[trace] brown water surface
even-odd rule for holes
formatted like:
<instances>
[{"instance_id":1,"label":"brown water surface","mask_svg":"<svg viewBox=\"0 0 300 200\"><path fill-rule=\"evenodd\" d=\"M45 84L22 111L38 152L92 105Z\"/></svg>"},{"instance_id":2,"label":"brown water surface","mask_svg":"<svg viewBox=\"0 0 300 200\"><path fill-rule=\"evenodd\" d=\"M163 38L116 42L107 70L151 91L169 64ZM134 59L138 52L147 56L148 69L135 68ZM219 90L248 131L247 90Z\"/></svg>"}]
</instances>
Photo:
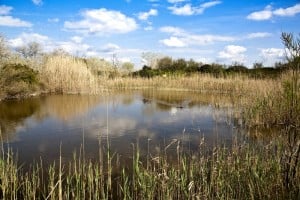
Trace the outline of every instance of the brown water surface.
<instances>
[{"instance_id":1,"label":"brown water surface","mask_svg":"<svg viewBox=\"0 0 300 200\"><path fill-rule=\"evenodd\" d=\"M169 143L168 151L176 150L176 145L180 144L184 147L184 151L197 151L200 143L203 138L208 146L220 143L229 146L236 135L236 129L232 115L232 98L222 95L208 95L192 92L156 91L147 90L123 93L104 94L99 96L55 95L16 101L0 102L0 124L2 139L5 145L10 147L18 156L18 161L24 164L42 160L50 163L59 158L61 145L61 154L65 162L72 159L73 154L83 148L87 159L97 159L99 155L99 147L106 152L109 144L110 151L125 159L131 157L133 146L138 144L141 155L154 154L163 150Z\"/></svg>"}]
</instances>

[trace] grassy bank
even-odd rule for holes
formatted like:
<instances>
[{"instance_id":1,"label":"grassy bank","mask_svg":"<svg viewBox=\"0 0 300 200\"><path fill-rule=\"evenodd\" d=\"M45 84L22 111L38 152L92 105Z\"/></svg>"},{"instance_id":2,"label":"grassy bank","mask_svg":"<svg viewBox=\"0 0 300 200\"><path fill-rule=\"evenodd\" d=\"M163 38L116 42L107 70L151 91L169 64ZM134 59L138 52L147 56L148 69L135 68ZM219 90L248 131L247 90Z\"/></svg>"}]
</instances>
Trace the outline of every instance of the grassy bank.
<instances>
[{"instance_id":1,"label":"grassy bank","mask_svg":"<svg viewBox=\"0 0 300 200\"><path fill-rule=\"evenodd\" d=\"M46 169L42 163L32 166L31 170L24 172L21 167L17 165L11 152L2 155L0 164L1 198L6 199L300 199L300 175L298 170L295 176L295 181L289 187L285 187L282 173L281 156L283 149L275 143L271 143L265 146L235 145L231 148L216 147L208 152L203 140L197 153L191 154L182 154L180 141L176 141L172 145L177 146L177 159L171 162L167 157L166 151L168 146L161 152L156 155L147 155L147 160L140 158L138 147L133 147L132 162L125 166L119 165L111 165L114 160L108 152L102 155L102 148L99 149L99 160L95 162L85 160L84 156L77 156L69 163L62 163L62 158L55 164Z\"/></svg>"}]
</instances>

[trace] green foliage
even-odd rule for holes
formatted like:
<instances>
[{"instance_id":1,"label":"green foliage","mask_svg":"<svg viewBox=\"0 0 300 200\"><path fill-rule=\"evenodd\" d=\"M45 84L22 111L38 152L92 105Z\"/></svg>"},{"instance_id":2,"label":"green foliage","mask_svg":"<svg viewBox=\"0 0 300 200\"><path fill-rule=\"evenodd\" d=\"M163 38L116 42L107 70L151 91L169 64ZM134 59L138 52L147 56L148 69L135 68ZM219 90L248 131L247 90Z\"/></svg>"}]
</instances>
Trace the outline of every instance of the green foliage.
<instances>
[{"instance_id":1,"label":"green foliage","mask_svg":"<svg viewBox=\"0 0 300 200\"><path fill-rule=\"evenodd\" d=\"M225 70L222 65L218 64L214 64L208 65L210 64L204 64L206 65L202 65L200 68L200 72L205 73L213 74L213 75L217 76L223 74Z\"/></svg>"},{"instance_id":2,"label":"green foliage","mask_svg":"<svg viewBox=\"0 0 300 200\"><path fill-rule=\"evenodd\" d=\"M158 69L163 70L171 70L173 63L173 61L171 57L165 57L158 60Z\"/></svg>"},{"instance_id":3,"label":"green foliage","mask_svg":"<svg viewBox=\"0 0 300 200\"><path fill-rule=\"evenodd\" d=\"M39 73L35 71L26 65L20 64L7 64L1 69L0 70L0 83L2 90L2 98L16 98L29 95L34 92L37 91L40 85L38 74Z\"/></svg>"},{"instance_id":4,"label":"green foliage","mask_svg":"<svg viewBox=\"0 0 300 200\"><path fill-rule=\"evenodd\" d=\"M236 63L226 69L226 72L230 73L234 72L235 73L246 73L248 72L248 68L242 65L243 64Z\"/></svg>"},{"instance_id":5,"label":"green foliage","mask_svg":"<svg viewBox=\"0 0 300 200\"><path fill-rule=\"evenodd\" d=\"M257 101L248 107L244 115L247 126L263 126L268 128L274 126L280 127L282 133L281 137L283 137L284 141L282 145L285 150L281 157L281 168L283 179L283 183L286 189L289 190L295 186L298 178L294 175L300 172L300 168L299 164L300 156L300 82L300 38L294 38L292 34L282 33L282 39L283 43L287 50L287 62L288 70L284 75L282 82L282 90L278 89L277 91L270 91L266 96L258 97Z\"/></svg>"},{"instance_id":6,"label":"green foliage","mask_svg":"<svg viewBox=\"0 0 300 200\"><path fill-rule=\"evenodd\" d=\"M230 148L218 147L212 148L208 153L206 144L202 141L199 147L199 152L187 154L182 153L182 141L174 141L167 146L164 152L159 152L154 155L149 154L144 163L139 148L134 146L131 161L124 166L116 167L110 165L111 159L108 155L109 149L103 152L103 146L99 152L102 161L86 160L84 155L74 155L73 160L62 165L60 155L59 165L52 164L48 169L43 162L33 165L27 173L18 165L13 154L9 150L0 155L0 177L1 183L0 194L3 199L120 199L299 199L300 173L296 174L296 182L288 190L284 186L281 174L280 155L284 149L278 147L277 143L271 143L266 146L258 145L234 145ZM177 159L173 162L168 158L167 150L170 145L177 145L175 155Z\"/></svg>"}]
</instances>

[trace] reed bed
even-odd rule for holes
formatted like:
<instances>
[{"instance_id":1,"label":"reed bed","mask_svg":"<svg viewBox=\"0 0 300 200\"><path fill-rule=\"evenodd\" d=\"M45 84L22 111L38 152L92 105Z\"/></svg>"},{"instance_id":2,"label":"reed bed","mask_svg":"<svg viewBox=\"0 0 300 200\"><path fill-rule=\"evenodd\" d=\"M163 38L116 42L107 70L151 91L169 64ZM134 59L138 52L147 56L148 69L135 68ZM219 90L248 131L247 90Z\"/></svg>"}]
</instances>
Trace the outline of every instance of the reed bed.
<instances>
[{"instance_id":1,"label":"reed bed","mask_svg":"<svg viewBox=\"0 0 300 200\"><path fill-rule=\"evenodd\" d=\"M176 140L172 142L155 155L149 154L142 158L137 145L133 145L132 162L121 165L113 165L116 155L111 154L107 148L99 147L99 160L95 162L85 158L83 150L79 155L74 154L73 160L68 163L62 162L62 152L59 160L46 169L42 162L31 167L28 171L24 172L15 159L11 151L3 152L0 163L0 178L1 182L0 195L2 199L273 199L300 199L300 175L298 169L295 181L288 189L284 185L280 160L283 149L275 142L262 146L252 146L248 144L234 145L230 148L219 146L208 150L203 139L199 145L199 151L188 154L182 153L182 143ZM168 148L174 145L176 160L170 160L168 156Z\"/></svg>"},{"instance_id":2,"label":"reed bed","mask_svg":"<svg viewBox=\"0 0 300 200\"><path fill-rule=\"evenodd\" d=\"M44 81L47 88L50 92L63 93L74 93L78 94L86 93L93 94L98 93L99 88L95 77L87 66L82 59L78 59L78 58L66 55L50 55L45 58L43 69L41 71L42 76Z\"/></svg>"},{"instance_id":3,"label":"reed bed","mask_svg":"<svg viewBox=\"0 0 300 200\"><path fill-rule=\"evenodd\" d=\"M293 125L299 129L300 121L300 74L299 72L292 74L294 72L290 71L283 75L279 82L280 85L278 87L268 91L265 95L261 95L253 98L245 104L244 118L248 126L263 126L267 128L274 126L288 126Z\"/></svg>"},{"instance_id":4,"label":"reed bed","mask_svg":"<svg viewBox=\"0 0 300 200\"><path fill-rule=\"evenodd\" d=\"M164 90L174 90L195 91L211 93L219 93L223 94L225 93L235 95L260 94L265 94L268 92L281 87L277 80L273 79L254 79L246 77L247 76L238 75L225 78L216 78L211 75L203 74L198 74L200 75L185 76L155 77L147 79L148 78L135 78L127 77L123 78L107 79L102 81L103 87L108 89L115 90L137 89L148 88Z\"/></svg>"}]
</instances>

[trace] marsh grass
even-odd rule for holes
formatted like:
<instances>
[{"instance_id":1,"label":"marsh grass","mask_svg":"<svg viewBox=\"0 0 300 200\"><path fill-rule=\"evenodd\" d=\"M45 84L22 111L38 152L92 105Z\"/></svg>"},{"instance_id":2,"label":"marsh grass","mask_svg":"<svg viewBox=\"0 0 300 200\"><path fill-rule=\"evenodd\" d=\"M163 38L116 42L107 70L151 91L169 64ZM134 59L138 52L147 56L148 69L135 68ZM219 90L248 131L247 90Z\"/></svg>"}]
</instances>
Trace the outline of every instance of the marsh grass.
<instances>
[{"instance_id":1,"label":"marsh grass","mask_svg":"<svg viewBox=\"0 0 300 200\"><path fill-rule=\"evenodd\" d=\"M194 91L210 93L229 94L238 96L239 95L246 95L253 94L258 95L265 94L269 91L271 91L278 88L280 85L276 79L254 79L241 75L232 76L224 78L216 78L211 75L203 74L197 74L199 75L185 76L153 77L154 78L141 78L123 77L112 79L103 80L103 87L112 90L117 90L140 89L147 88L163 90Z\"/></svg>"},{"instance_id":2,"label":"marsh grass","mask_svg":"<svg viewBox=\"0 0 300 200\"><path fill-rule=\"evenodd\" d=\"M66 55L50 55L45 58L43 70L42 68L41 72L42 76L50 92L63 93L74 93L78 94L87 93L92 94L97 92L99 88L98 87L96 79L83 60L72 56Z\"/></svg>"},{"instance_id":3,"label":"marsh grass","mask_svg":"<svg viewBox=\"0 0 300 200\"><path fill-rule=\"evenodd\" d=\"M1 187L0 196L4 199L300 199L300 177L299 170L296 174L295 184L288 188L285 188L281 169L280 156L283 150L278 142L272 142L266 145L260 145L252 146L248 144L239 145L235 144L230 147L217 146L208 151L204 139L200 141L198 152L190 153L183 153L181 140L174 140L159 152L155 154L149 154L142 158L137 144L132 146L132 161L123 165L111 165L117 156L109 153L109 148L99 147L99 161L87 160L83 148L77 156L74 152L73 159L68 163L62 162L63 151L58 162L47 167L43 166L42 161L25 171L18 165L16 159L11 150L3 151L0 164L0 173ZM176 160L170 160L167 151L170 146L174 146Z\"/></svg>"}]
</instances>

